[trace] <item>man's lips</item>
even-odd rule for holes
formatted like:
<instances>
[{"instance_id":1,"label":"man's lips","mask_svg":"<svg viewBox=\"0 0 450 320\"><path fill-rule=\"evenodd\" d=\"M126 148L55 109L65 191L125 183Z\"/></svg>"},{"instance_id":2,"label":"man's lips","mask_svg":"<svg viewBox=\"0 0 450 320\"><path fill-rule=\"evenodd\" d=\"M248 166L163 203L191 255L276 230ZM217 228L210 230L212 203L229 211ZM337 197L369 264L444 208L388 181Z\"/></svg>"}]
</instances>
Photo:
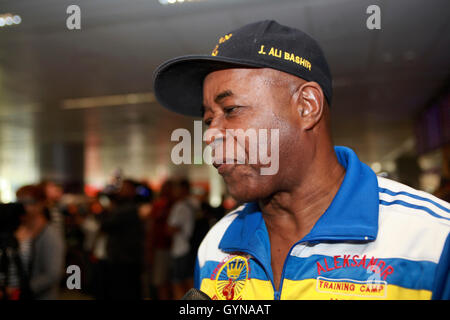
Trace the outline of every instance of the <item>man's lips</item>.
<instances>
[{"instance_id":1,"label":"man's lips","mask_svg":"<svg viewBox=\"0 0 450 320\"><path fill-rule=\"evenodd\" d=\"M218 173L222 175L225 174L231 170L235 165L236 164L217 164L215 166L218 171Z\"/></svg>"},{"instance_id":2,"label":"man's lips","mask_svg":"<svg viewBox=\"0 0 450 320\"><path fill-rule=\"evenodd\" d=\"M219 174L221 174L225 173L231 169L236 165L241 164L245 164L245 162L239 161L235 159L223 159L220 163L218 162L213 162L213 166L217 169Z\"/></svg>"}]
</instances>

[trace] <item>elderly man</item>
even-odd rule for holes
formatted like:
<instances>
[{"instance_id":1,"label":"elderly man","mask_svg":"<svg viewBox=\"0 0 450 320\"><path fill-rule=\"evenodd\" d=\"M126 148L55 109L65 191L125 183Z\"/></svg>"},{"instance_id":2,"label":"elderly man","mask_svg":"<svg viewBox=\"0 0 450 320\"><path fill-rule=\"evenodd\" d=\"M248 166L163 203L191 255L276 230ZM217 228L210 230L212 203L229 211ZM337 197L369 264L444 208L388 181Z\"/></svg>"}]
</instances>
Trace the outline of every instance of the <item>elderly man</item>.
<instances>
[{"instance_id":1,"label":"elderly man","mask_svg":"<svg viewBox=\"0 0 450 320\"><path fill-rule=\"evenodd\" d=\"M202 116L206 125L223 135L207 142L221 141L220 148L237 137L224 133L232 129L278 130L280 140L267 142L278 144L279 170L273 174L262 174L260 169L268 165L259 161L250 164L248 139L240 146L246 151L246 159L237 163L224 163L215 158L215 165L226 182L229 193L244 205L226 216L213 227L203 241L198 252L195 278L197 287L214 299L446 299L450 296L449 264L450 250L449 236L450 204L430 195L393 181L379 177L347 147L333 147L330 126L330 110L332 99L331 75L321 48L311 37L300 31L271 21L261 21L244 26L221 37L210 56L186 56L170 60L157 69L154 80L155 93L159 102L168 109L187 115Z\"/></svg>"}]
</instances>

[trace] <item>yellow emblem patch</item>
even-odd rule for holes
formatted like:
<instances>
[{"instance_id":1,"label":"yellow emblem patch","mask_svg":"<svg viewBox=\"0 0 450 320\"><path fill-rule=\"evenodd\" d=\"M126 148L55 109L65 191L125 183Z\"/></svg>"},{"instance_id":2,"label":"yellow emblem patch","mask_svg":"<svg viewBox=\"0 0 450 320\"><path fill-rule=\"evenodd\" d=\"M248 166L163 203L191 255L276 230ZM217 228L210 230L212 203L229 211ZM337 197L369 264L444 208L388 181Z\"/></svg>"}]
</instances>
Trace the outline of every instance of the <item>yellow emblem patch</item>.
<instances>
[{"instance_id":1,"label":"yellow emblem patch","mask_svg":"<svg viewBox=\"0 0 450 320\"><path fill-rule=\"evenodd\" d=\"M241 256L234 256L223 264L217 273L215 284L216 292L218 299L223 300L237 300L241 298L241 295L247 281L249 272L248 260Z\"/></svg>"}]
</instances>

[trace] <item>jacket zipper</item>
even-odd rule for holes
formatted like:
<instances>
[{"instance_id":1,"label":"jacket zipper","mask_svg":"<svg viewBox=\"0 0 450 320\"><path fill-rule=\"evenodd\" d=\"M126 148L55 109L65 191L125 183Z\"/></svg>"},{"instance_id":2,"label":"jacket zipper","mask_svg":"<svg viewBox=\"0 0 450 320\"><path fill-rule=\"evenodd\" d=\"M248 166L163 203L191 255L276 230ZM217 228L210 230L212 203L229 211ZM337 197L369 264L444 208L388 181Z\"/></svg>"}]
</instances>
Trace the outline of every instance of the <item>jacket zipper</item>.
<instances>
[{"instance_id":1,"label":"jacket zipper","mask_svg":"<svg viewBox=\"0 0 450 320\"><path fill-rule=\"evenodd\" d=\"M284 279L285 270L287 262L287 261L289 258L294 247L295 247L303 242L306 242L303 240L299 240L301 241L296 242L290 249L284 262L280 282L279 291L275 291L275 297L274 295L275 300L280 300L281 298L281 293L283 285Z\"/></svg>"}]
</instances>

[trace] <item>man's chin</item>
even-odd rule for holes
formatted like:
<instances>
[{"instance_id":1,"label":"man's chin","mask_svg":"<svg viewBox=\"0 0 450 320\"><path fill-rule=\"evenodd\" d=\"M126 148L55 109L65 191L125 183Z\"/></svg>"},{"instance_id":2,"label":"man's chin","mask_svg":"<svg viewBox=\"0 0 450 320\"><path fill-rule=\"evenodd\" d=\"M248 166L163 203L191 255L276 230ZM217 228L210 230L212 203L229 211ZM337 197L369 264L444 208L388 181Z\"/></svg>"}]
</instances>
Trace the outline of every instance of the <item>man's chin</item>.
<instances>
[{"instance_id":1,"label":"man's chin","mask_svg":"<svg viewBox=\"0 0 450 320\"><path fill-rule=\"evenodd\" d=\"M239 203L254 202L265 197L262 193L262 188L256 184L249 182L244 178L239 181L229 181L228 179L224 178L227 188L228 193Z\"/></svg>"},{"instance_id":2,"label":"man's chin","mask_svg":"<svg viewBox=\"0 0 450 320\"><path fill-rule=\"evenodd\" d=\"M254 202L258 200L258 197L253 195L246 190L244 191L238 190L240 191L232 192L234 191L229 191L229 193L237 203L243 204L245 203Z\"/></svg>"},{"instance_id":3,"label":"man's chin","mask_svg":"<svg viewBox=\"0 0 450 320\"><path fill-rule=\"evenodd\" d=\"M248 202L252 202L267 197L270 192L268 192L273 182L269 176L261 176L259 173L260 168L247 165L235 165L230 168L231 169L221 174L227 187L228 193L237 201L241 203Z\"/></svg>"}]
</instances>

